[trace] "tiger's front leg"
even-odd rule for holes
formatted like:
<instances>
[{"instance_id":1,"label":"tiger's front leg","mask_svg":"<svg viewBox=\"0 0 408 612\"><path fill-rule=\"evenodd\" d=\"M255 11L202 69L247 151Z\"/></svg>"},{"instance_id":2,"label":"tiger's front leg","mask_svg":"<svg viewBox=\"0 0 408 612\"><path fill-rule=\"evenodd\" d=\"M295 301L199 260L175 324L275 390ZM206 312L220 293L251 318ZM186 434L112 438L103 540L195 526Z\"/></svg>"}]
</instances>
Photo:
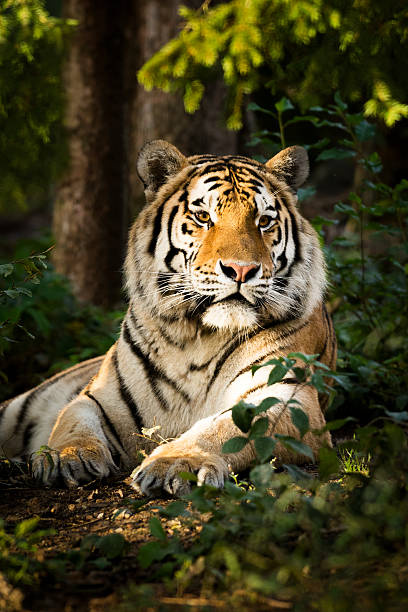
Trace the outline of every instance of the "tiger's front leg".
<instances>
[{"instance_id":1,"label":"tiger's front leg","mask_svg":"<svg viewBox=\"0 0 408 612\"><path fill-rule=\"evenodd\" d=\"M108 442L103 429L97 404L85 395L81 395L66 406L60 414L48 440L48 449L38 451L33 453L31 457L32 472L34 477L46 485L51 485L61 478L68 487L75 487L82 482L86 482L96 478L102 478L118 471L111 454Z\"/></svg>"},{"instance_id":2,"label":"tiger's front leg","mask_svg":"<svg viewBox=\"0 0 408 612\"><path fill-rule=\"evenodd\" d=\"M250 466L256 457L252 442L248 444L240 452L226 455L222 453L222 445L232 437L245 435L236 426L232 420L231 411L226 411L199 421L189 430L177 439L156 448L132 474L134 488L146 495L152 496L163 490L172 495L181 496L189 491L189 483L180 476L180 472L191 472L197 475L199 485L208 484L222 489L229 472L242 470ZM266 397L277 397L283 401L266 412L271 425L266 435L277 433L294 437L299 437L298 431L292 423L289 409L283 404L294 394L288 385L278 384L265 390L248 399L251 403L258 404ZM310 429L321 429L326 423L320 408L316 390L311 387L302 387L295 396L309 417ZM322 445L331 445L331 435L327 432L319 436L309 433L305 435L304 442L310 446L316 457ZM279 443L276 447L276 456L279 462L305 463L305 457L297 456Z\"/></svg>"}]
</instances>

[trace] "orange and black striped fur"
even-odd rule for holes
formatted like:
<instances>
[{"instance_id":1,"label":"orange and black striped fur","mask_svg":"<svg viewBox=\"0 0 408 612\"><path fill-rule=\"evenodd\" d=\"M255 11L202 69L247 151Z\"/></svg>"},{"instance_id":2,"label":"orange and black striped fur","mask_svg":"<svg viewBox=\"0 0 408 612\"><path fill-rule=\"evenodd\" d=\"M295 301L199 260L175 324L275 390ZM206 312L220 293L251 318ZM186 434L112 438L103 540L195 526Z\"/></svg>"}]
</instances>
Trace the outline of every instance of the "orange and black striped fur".
<instances>
[{"instance_id":1,"label":"orange and black striped fur","mask_svg":"<svg viewBox=\"0 0 408 612\"><path fill-rule=\"evenodd\" d=\"M128 469L134 468L141 447L150 452L152 443L141 435L142 429L159 426L160 437L173 440L157 446L133 474L134 486L147 495L163 489L172 494L183 494L188 484L178 476L180 471L194 471L199 482L221 487L229 471L246 468L255 456L250 443L241 452L226 456L221 453L223 442L241 433L232 422L230 409L241 399L256 404L271 395L285 401L294 393L293 379L267 387L270 366L259 369L252 376L251 366L294 351L320 355L320 360L334 368L337 347L332 325L324 305L325 267L317 235L296 207L296 190L308 175L307 153L300 147L288 147L264 165L246 157L201 155L187 158L165 141L153 141L145 146L138 157L138 172L145 186L147 204L130 231L126 268L129 308L122 325L120 337L104 357L90 360L62 373L0 407L0 447L7 456L31 456L34 476L47 485L62 480L70 486L116 471L119 464ZM311 429L323 428L325 421L314 387L298 385L294 394L309 416ZM269 408L270 432L298 435L286 410L279 404ZM308 434L306 440L316 454L322 444L330 444L330 434ZM280 461L294 460L283 446L277 452ZM53 450L31 455L43 444Z\"/></svg>"}]
</instances>

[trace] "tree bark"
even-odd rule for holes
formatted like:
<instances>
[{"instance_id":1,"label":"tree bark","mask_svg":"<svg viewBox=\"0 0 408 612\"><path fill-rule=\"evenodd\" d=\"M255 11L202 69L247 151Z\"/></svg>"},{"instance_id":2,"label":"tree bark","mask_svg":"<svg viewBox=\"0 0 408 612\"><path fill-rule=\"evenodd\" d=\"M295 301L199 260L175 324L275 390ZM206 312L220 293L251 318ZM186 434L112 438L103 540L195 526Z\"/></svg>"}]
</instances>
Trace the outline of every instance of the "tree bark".
<instances>
[{"instance_id":1,"label":"tree bark","mask_svg":"<svg viewBox=\"0 0 408 612\"><path fill-rule=\"evenodd\" d=\"M66 127L68 134L70 162L68 170L57 189L53 226L56 242L54 260L57 271L67 276L71 281L75 294L83 301L107 306L117 297L121 281L120 272L122 262L124 197L123 180L124 151L123 142L123 114L121 109L122 69L121 57L123 53L121 30L127 2L94 4L93 0L67 0L64 5L65 17L74 18L79 22L71 43L64 73L67 100L66 105Z\"/></svg>"},{"instance_id":2,"label":"tree bark","mask_svg":"<svg viewBox=\"0 0 408 612\"><path fill-rule=\"evenodd\" d=\"M91 0L64 0L64 16L78 20L77 30L71 42L64 72L67 99L66 116L70 161L69 168L57 188L53 226L56 243L54 258L56 270L70 278L74 292L81 301L110 306L118 299L121 282L121 270L125 246L126 226L143 203L142 188L136 172L136 159L141 146L147 141L157 138L169 140L187 154L204 152L215 153L236 153L239 138L222 125L223 84L217 82L204 102L203 108L194 115L185 114L182 97L158 91L147 92L137 83L136 72L150 56L178 32L180 21L178 14L179 0L123 0L95 2ZM190 0L189 5L197 8L202 0Z\"/></svg>"}]
</instances>

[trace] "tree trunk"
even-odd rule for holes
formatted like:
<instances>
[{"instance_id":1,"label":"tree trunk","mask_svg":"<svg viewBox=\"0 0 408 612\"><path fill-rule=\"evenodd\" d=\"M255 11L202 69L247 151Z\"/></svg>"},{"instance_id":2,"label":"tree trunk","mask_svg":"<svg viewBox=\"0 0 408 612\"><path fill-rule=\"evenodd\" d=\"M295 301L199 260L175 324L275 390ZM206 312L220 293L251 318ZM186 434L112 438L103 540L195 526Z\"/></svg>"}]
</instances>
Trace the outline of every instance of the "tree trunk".
<instances>
[{"instance_id":1,"label":"tree trunk","mask_svg":"<svg viewBox=\"0 0 408 612\"><path fill-rule=\"evenodd\" d=\"M236 133L228 132L222 123L223 84L216 83L200 110L194 116L185 114L181 97L158 91L147 92L137 83L136 72L150 56L178 32L180 21L178 14L179 0L120 0L96 3L91 0L64 0L65 17L74 18L80 23L72 40L64 72L67 99L66 120L69 142L70 166L58 187L53 222L56 244L54 259L57 271L69 277L76 295L83 301L108 306L117 300L121 283L121 270L125 246L125 228L143 202L142 187L136 172L137 155L144 142L157 138L169 140L187 154L204 152L215 153L233 153L237 151L238 139ZM189 5L197 8L202 0L190 0Z\"/></svg>"},{"instance_id":2,"label":"tree trunk","mask_svg":"<svg viewBox=\"0 0 408 612\"><path fill-rule=\"evenodd\" d=\"M54 212L54 231L57 243L54 253L54 260L57 271L68 276L76 294L81 300L107 306L117 297L121 281L120 272L122 262L124 197L123 182L124 151L123 144L123 116L121 108L122 78L122 42L121 29L127 2L106 3L96 4L91 0L66 0L64 7L65 17L77 19L79 23L71 44L64 72L67 100L66 121L69 143L70 166L58 188Z\"/></svg>"}]
</instances>

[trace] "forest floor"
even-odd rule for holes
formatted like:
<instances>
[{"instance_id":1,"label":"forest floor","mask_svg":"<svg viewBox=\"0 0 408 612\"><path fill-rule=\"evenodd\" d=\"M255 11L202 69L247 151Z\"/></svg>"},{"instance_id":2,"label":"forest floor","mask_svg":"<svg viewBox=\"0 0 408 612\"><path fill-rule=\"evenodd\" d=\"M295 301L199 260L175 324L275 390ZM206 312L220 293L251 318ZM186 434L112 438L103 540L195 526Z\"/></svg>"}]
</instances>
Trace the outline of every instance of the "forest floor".
<instances>
[{"instance_id":1,"label":"forest floor","mask_svg":"<svg viewBox=\"0 0 408 612\"><path fill-rule=\"evenodd\" d=\"M193 612L231 609L231 596L234 600L233 609L239 611L256 610L260 612L273 609L291 609L292 603L259 596L254 603L246 591L203 596L199 580L194 579L188 588L188 592L178 591L174 584L154 575L159 566L154 564L144 570L138 558L140 546L152 540L149 522L152 516L158 516L167 536L176 535L186 550L200 532L207 515L198 513L188 521L166 517L160 511L168 506L174 499L148 499L140 497L130 485L130 478L125 475L102 481L94 481L75 489L38 487L28 474L26 467L20 469L0 458L0 518L5 522L7 533L12 534L16 526L27 519L38 518L37 528L49 532L37 542L34 557L39 562L40 570L32 572L32 585L20 583L13 589L1 573L1 532L0 537L0 612L83 612L184 611ZM81 552L81 544L86 537L92 535L101 537L120 533L127 542L124 552L106 563L106 555L97 550ZM317 465L304 466L311 475L317 475ZM132 587L145 585L146 591L132 591ZM9 553L18 555L20 551L12 547ZM53 561L57 570L50 568Z\"/></svg>"},{"instance_id":2,"label":"forest floor","mask_svg":"<svg viewBox=\"0 0 408 612\"><path fill-rule=\"evenodd\" d=\"M122 558L115 558L106 568L98 567L96 554L86 560L82 568L78 568L78 563L64 563L61 576L38 575L31 586L21 585L12 593L2 593L2 584L0 579L0 611L49 612L57 610L65 612L86 612L113 611L118 610L122 599L121 592L128 582L139 584L148 583L153 569L143 570L137 560L137 555L140 545L151 539L149 524L150 518L159 512L157 505L164 507L174 500L154 499L149 501L134 513L126 509L126 499L133 501L141 499L131 487L129 478L116 478L109 481L96 481L75 489L55 488L51 489L39 488L24 473L5 480L0 475L0 516L6 523L8 532L13 532L13 527L24 520L39 517L39 529L52 530L54 534L45 536L37 545L35 556L38 561L57 559L68 551L79 551L82 539L90 534L102 536L120 532L129 544ZM182 526L178 519L161 517L162 526L169 537L176 528L179 537L188 545L189 540L200 531L201 525ZM164 609L179 609L180 598L163 597ZM149 609L140 600L140 607L132 605L132 609ZM6 597L14 605L7 608ZM160 602L160 589L155 594Z\"/></svg>"}]
</instances>

